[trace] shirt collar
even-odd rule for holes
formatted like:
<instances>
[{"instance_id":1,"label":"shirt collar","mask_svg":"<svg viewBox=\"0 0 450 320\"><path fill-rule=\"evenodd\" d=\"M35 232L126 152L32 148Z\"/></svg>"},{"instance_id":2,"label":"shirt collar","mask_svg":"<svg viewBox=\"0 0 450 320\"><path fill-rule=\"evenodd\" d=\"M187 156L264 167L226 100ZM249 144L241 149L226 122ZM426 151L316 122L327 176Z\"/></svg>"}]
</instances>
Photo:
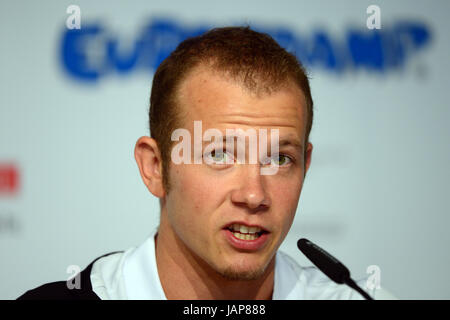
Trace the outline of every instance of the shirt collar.
<instances>
[{"instance_id":1,"label":"shirt collar","mask_svg":"<svg viewBox=\"0 0 450 320\"><path fill-rule=\"evenodd\" d=\"M156 263L155 238L157 231L156 229L145 241L126 257L124 264L123 271L125 286L128 298L132 300L167 300L161 284ZM275 300L296 299L300 299L299 293L303 290L299 290L300 281L298 275L281 252L277 252L275 264L274 287L272 298Z\"/></svg>"},{"instance_id":2,"label":"shirt collar","mask_svg":"<svg viewBox=\"0 0 450 320\"><path fill-rule=\"evenodd\" d=\"M123 269L123 275L128 299L135 300L167 300L161 284L156 263L155 241L154 239L158 230L155 230L144 242L126 257Z\"/></svg>"}]
</instances>

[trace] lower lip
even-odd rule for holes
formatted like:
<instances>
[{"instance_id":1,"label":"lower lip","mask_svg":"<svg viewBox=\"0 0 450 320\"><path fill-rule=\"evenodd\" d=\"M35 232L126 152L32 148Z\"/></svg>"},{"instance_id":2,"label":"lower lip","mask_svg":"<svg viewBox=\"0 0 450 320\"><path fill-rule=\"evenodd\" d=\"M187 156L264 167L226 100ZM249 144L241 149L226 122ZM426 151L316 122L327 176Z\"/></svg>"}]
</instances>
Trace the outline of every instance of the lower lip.
<instances>
[{"instance_id":1,"label":"lower lip","mask_svg":"<svg viewBox=\"0 0 450 320\"><path fill-rule=\"evenodd\" d=\"M244 250L255 251L261 249L267 242L269 233L264 233L254 240L243 240L236 237L233 234L230 230L226 229L224 229L225 236L228 241L234 248Z\"/></svg>"}]
</instances>

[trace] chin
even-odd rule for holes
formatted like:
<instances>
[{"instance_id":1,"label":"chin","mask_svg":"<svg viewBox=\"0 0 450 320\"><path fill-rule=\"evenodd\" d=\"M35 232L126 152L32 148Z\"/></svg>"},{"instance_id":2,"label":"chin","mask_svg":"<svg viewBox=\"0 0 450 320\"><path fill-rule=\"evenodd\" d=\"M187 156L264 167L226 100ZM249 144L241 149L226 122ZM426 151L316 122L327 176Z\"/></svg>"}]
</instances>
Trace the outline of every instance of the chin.
<instances>
[{"instance_id":1,"label":"chin","mask_svg":"<svg viewBox=\"0 0 450 320\"><path fill-rule=\"evenodd\" d=\"M221 276L228 280L243 281L248 281L255 280L259 279L264 276L268 265L262 266L259 265L255 266L231 265L218 272Z\"/></svg>"}]
</instances>

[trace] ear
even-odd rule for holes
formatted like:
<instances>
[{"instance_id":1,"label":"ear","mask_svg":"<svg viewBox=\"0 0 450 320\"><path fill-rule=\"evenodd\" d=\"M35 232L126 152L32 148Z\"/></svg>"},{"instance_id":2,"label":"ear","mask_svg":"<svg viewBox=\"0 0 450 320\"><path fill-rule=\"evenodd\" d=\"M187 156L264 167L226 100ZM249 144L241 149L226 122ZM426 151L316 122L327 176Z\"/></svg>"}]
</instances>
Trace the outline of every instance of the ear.
<instances>
[{"instance_id":1,"label":"ear","mask_svg":"<svg viewBox=\"0 0 450 320\"><path fill-rule=\"evenodd\" d=\"M144 135L143 137L139 138L136 144L134 153L137 164L139 168L140 174L144 183L152 194L158 198L162 198L165 196L165 192L163 184L162 163L161 153L155 140Z\"/></svg>"},{"instance_id":2,"label":"ear","mask_svg":"<svg viewBox=\"0 0 450 320\"><path fill-rule=\"evenodd\" d=\"M305 169L304 176L306 176L306 174L309 168L310 167L312 154L313 146L309 141L307 144L307 148L305 154Z\"/></svg>"}]
</instances>

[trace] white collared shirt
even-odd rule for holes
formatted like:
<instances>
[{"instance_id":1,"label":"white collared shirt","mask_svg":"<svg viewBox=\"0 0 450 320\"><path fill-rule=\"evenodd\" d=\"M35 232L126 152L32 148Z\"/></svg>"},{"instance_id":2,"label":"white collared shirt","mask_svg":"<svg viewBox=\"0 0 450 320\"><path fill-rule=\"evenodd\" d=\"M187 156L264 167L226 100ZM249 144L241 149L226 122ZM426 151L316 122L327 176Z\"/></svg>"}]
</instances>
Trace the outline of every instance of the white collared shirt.
<instances>
[{"instance_id":1,"label":"white collared shirt","mask_svg":"<svg viewBox=\"0 0 450 320\"><path fill-rule=\"evenodd\" d=\"M101 299L134 300L167 300L159 278L156 261L155 243L154 239L157 229L139 246L131 248L125 251L109 255L101 258L94 263L90 277L93 290ZM340 285L333 282L318 269L314 267L302 267L285 253L277 251L275 261L273 300L360 300L364 298L357 292L345 285ZM357 281L358 285L376 299L383 300L396 299L393 295L382 288L370 290L365 287L366 279Z\"/></svg>"}]
</instances>

